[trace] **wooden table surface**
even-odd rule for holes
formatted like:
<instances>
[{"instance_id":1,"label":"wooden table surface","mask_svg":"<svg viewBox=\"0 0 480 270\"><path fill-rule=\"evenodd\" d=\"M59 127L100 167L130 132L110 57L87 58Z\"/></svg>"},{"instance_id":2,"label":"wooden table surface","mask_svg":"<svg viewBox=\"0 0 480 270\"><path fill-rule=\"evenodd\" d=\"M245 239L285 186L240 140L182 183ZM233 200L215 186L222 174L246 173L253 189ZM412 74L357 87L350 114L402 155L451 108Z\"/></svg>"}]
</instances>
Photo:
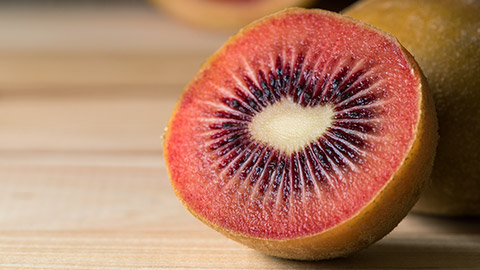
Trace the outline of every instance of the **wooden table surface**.
<instances>
[{"instance_id":1,"label":"wooden table surface","mask_svg":"<svg viewBox=\"0 0 480 270\"><path fill-rule=\"evenodd\" d=\"M152 10L143 8L101 9L0 9L0 269L161 269L165 268L228 269L480 269L480 219L451 220L410 214L391 234L369 248L345 259L316 262L301 262L278 259L263 255L223 237L193 218L179 203L171 190L162 156L161 135L176 99L184 86L195 73L202 61L225 41L228 35L204 32L173 22Z\"/></svg>"}]
</instances>

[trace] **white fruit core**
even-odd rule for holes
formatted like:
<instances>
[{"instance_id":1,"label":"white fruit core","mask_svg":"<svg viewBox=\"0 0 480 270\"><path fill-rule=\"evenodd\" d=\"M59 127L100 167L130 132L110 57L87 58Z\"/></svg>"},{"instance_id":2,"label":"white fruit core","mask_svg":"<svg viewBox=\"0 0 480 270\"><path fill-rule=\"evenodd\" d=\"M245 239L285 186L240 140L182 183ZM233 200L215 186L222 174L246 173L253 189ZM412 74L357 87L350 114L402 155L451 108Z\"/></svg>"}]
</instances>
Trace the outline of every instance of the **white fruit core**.
<instances>
[{"instance_id":1,"label":"white fruit core","mask_svg":"<svg viewBox=\"0 0 480 270\"><path fill-rule=\"evenodd\" d=\"M334 114L333 108L330 105L310 107L303 107L289 99L284 99L279 102L267 107L262 111L254 116L249 128L253 138L269 145L288 154L299 151L309 144L317 140L327 129L331 125Z\"/></svg>"}]
</instances>

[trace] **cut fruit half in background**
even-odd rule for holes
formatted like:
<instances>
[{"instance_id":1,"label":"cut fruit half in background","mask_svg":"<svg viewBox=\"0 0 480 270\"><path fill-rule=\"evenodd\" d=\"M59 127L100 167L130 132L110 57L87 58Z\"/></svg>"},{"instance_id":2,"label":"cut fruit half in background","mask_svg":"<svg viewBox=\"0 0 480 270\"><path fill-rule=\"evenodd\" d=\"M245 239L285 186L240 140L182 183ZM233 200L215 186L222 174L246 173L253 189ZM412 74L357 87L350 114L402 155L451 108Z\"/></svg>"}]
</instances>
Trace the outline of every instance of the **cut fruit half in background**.
<instances>
[{"instance_id":1,"label":"cut fruit half in background","mask_svg":"<svg viewBox=\"0 0 480 270\"><path fill-rule=\"evenodd\" d=\"M298 7L305 7L310 6L316 1L312 0L149 0L167 13L193 26L216 30L232 30L236 31L247 24L266 15L276 12L285 8L297 6Z\"/></svg>"},{"instance_id":2,"label":"cut fruit half in background","mask_svg":"<svg viewBox=\"0 0 480 270\"><path fill-rule=\"evenodd\" d=\"M413 206L430 174L437 138L435 112L432 99L420 70L413 58L392 36L359 22L335 13L319 10L289 9L258 21L241 30L207 61L184 91L168 124L164 142L164 154L173 187L178 197L190 212L208 225L235 240L270 255L296 259L322 259L344 256L371 244L391 231Z\"/></svg>"}]
</instances>

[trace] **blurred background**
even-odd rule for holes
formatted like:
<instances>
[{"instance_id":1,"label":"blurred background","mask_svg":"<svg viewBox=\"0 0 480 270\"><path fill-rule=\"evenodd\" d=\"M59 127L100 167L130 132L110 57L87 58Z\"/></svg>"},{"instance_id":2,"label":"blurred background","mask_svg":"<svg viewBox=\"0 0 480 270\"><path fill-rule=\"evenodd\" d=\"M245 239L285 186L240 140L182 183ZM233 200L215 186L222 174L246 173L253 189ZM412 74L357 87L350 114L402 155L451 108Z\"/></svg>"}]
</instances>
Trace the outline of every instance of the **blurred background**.
<instances>
[{"instance_id":1,"label":"blurred background","mask_svg":"<svg viewBox=\"0 0 480 270\"><path fill-rule=\"evenodd\" d=\"M174 2L185 8L183 1L160 0L153 2L125 0L81 1L49 1L0 1L0 266L22 269L114 269L187 267L200 268L205 267L264 269L274 265L280 269L332 267L347 267L353 263L367 267L387 268L397 266L440 265L448 260L452 245L445 249L446 238L425 243L418 240L419 235L433 229L436 233L454 232L459 228L447 222L445 226L437 226L439 220L410 216L386 241L352 260L320 264L283 261L261 255L229 240L208 229L184 210L173 194L162 157L162 134L178 96L206 58L222 45L229 36L238 30L237 21L228 27L220 20L215 24L192 21L174 12ZM337 11L354 1L290 1L291 3L321 7ZM468 234L461 241L469 241L468 233L479 233L472 223L464 222L462 230ZM374 255L386 250L391 252L379 259ZM417 249L410 247L409 241L417 241ZM395 254L404 252L407 256L397 258ZM464 258L470 261L472 254L467 252ZM412 256L417 260L415 264L409 260Z\"/></svg>"},{"instance_id":2,"label":"blurred background","mask_svg":"<svg viewBox=\"0 0 480 270\"><path fill-rule=\"evenodd\" d=\"M238 30L236 26L220 30L196 24L170 13L166 14L155 2L133 1L24 1L1 1L0 6L0 93L3 105L0 109L2 131L0 135L0 146L2 151L65 151L161 151L159 139L173 104L164 101L167 97L176 98L204 60L225 42L230 35ZM10 156L7 162L14 162Z\"/></svg>"}]
</instances>

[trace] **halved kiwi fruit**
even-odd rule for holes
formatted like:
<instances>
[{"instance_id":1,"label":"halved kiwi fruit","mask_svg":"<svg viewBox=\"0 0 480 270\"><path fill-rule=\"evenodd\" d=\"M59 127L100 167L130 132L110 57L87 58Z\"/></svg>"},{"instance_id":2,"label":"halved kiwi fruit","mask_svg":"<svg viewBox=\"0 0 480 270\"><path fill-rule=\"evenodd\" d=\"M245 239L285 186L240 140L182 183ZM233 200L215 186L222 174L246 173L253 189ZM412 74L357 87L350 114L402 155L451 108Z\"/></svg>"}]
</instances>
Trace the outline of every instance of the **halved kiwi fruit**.
<instances>
[{"instance_id":1,"label":"halved kiwi fruit","mask_svg":"<svg viewBox=\"0 0 480 270\"><path fill-rule=\"evenodd\" d=\"M415 203L431 169L436 143L436 119L432 99L420 70L411 55L391 36L365 24L331 12L294 8L272 15L247 26L234 36L204 64L182 95L169 122L164 141L164 154L174 190L181 201L192 214L210 226L231 238L270 255L296 259L322 259L343 256L369 245L391 231Z\"/></svg>"}]
</instances>

